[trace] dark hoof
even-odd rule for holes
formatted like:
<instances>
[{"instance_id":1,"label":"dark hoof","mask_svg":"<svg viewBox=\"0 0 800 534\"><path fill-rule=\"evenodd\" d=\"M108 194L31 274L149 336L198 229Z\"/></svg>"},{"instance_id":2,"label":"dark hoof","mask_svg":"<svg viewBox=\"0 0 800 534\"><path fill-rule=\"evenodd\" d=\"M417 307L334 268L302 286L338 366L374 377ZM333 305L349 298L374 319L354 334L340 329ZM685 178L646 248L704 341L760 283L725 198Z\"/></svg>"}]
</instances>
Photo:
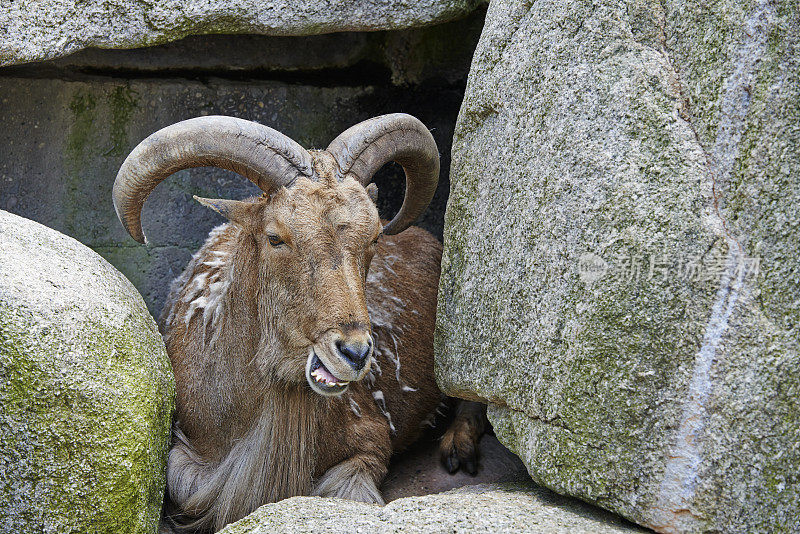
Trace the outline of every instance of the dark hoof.
<instances>
[{"instance_id":1,"label":"dark hoof","mask_svg":"<svg viewBox=\"0 0 800 534\"><path fill-rule=\"evenodd\" d=\"M450 474L455 473L459 468L460 462L457 456L453 455L450 455L442 459L444 464L444 465Z\"/></svg>"},{"instance_id":2,"label":"dark hoof","mask_svg":"<svg viewBox=\"0 0 800 534\"><path fill-rule=\"evenodd\" d=\"M478 469L477 462L474 458L470 458L464 462L463 469L472 476L476 476Z\"/></svg>"},{"instance_id":3,"label":"dark hoof","mask_svg":"<svg viewBox=\"0 0 800 534\"><path fill-rule=\"evenodd\" d=\"M460 469L473 476L477 474L479 465L478 462L478 452L477 447L467 440L459 443L452 442L441 448L441 459L442 463L449 473L453 474Z\"/></svg>"}]
</instances>

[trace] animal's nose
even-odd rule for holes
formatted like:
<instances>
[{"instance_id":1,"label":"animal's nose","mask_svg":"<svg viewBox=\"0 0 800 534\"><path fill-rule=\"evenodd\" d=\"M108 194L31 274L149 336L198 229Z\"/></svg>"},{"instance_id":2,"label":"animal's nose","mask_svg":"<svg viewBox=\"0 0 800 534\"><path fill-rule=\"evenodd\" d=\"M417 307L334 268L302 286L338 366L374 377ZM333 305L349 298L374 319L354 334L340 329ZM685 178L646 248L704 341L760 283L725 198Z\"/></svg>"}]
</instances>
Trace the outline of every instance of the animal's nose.
<instances>
[{"instance_id":1,"label":"animal's nose","mask_svg":"<svg viewBox=\"0 0 800 534\"><path fill-rule=\"evenodd\" d=\"M361 370L365 365L372 349L372 341L370 337L360 340L337 340L336 347L342 357L356 370Z\"/></svg>"}]
</instances>

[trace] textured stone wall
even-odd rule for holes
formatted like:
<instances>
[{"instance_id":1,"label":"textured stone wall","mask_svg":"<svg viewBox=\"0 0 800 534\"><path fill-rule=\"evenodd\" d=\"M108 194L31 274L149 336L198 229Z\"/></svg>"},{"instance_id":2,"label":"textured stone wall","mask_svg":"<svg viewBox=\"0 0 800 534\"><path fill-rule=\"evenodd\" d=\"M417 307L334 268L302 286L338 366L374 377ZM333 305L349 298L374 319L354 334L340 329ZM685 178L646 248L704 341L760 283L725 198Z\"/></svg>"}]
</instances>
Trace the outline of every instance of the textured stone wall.
<instances>
[{"instance_id":1,"label":"textured stone wall","mask_svg":"<svg viewBox=\"0 0 800 534\"><path fill-rule=\"evenodd\" d=\"M437 327L437 377L447 393L490 401L489 414L499 438L522 458L535 480L559 492L581 497L662 532L788 532L800 530L800 412L797 401L800 390L800 261L800 23L797 3L745 2L524 2L493 1L474 60L455 135Z\"/></svg>"},{"instance_id":2,"label":"textured stone wall","mask_svg":"<svg viewBox=\"0 0 800 534\"><path fill-rule=\"evenodd\" d=\"M259 192L250 182L225 171L203 168L180 172L156 188L144 208L143 221L150 243L146 248L129 239L116 218L111 201L111 188L118 168L131 149L144 137L168 124L199 115L226 114L258 121L282 131L310 149L324 147L339 133L356 122L378 114L401 111L415 114L432 130L442 155L442 179L430 210L419 224L441 237L444 207L448 192L449 146L470 60L482 26L484 11L479 11L464 20L427 28L394 32L352 33L306 37L200 36L159 47L134 50L88 50L56 61L0 69L0 207L64 232L99 252L134 283L155 315L159 313L171 280L178 275L211 228L223 220L192 200L192 195L241 199ZM388 166L376 176L381 214L390 218L403 200L403 174L399 166Z\"/></svg>"}]
</instances>

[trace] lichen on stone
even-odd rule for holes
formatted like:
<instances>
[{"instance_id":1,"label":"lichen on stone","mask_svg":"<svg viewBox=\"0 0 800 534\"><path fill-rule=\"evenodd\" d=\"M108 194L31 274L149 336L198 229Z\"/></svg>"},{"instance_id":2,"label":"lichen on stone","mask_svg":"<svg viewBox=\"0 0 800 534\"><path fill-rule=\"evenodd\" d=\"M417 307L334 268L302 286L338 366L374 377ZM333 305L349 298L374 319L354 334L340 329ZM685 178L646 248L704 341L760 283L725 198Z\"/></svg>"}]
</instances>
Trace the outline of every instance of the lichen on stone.
<instances>
[{"instance_id":1,"label":"lichen on stone","mask_svg":"<svg viewBox=\"0 0 800 534\"><path fill-rule=\"evenodd\" d=\"M0 240L5 254L0 259L0 401L5 408L0 420L0 496L0 529L5 531L90 532L157 532L165 481L165 464L174 399L174 384L164 345L141 297L124 277L93 252L72 239L20 217L0 211Z\"/></svg>"},{"instance_id":2,"label":"lichen on stone","mask_svg":"<svg viewBox=\"0 0 800 534\"><path fill-rule=\"evenodd\" d=\"M499 438L523 459L533 479L557 491L577 496L663 532L797 530L800 526L796 479L800 418L786 395L800 388L797 378L797 285L798 212L797 165L799 150L797 92L797 13L768 2L693 4L634 2L619 5L579 2L527 4L503 0L490 4L455 133L435 340L437 381L446 393L486 401ZM598 270L585 272L587 257Z\"/></svg>"}]
</instances>

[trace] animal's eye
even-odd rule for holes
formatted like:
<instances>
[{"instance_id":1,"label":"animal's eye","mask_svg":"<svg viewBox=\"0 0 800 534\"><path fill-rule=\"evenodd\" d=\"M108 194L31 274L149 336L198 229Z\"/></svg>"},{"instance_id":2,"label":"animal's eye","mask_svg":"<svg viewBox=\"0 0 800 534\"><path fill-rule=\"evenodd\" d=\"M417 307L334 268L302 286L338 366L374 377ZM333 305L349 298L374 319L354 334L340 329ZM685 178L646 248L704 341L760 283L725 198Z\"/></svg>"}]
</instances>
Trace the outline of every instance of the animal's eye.
<instances>
[{"instance_id":1,"label":"animal's eye","mask_svg":"<svg viewBox=\"0 0 800 534\"><path fill-rule=\"evenodd\" d=\"M274 247L284 244L284 240L283 242L278 236L274 235L268 235L267 238L270 245Z\"/></svg>"}]
</instances>

